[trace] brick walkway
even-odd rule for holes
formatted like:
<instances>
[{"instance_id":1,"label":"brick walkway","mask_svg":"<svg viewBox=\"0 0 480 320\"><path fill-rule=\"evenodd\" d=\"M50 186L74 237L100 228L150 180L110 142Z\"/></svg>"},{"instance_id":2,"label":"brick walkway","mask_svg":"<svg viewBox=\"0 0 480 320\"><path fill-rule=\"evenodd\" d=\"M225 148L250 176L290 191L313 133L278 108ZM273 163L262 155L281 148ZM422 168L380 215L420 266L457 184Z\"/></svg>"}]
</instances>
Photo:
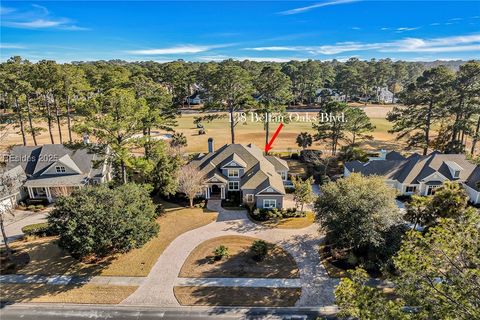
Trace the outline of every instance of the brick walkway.
<instances>
[{"instance_id":1,"label":"brick walkway","mask_svg":"<svg viewBox=\"0 0 480 320\"><path fill-rule=\"evenodd\" d=\"M338 283L338 279L333 279L328 276L320 261L318 252L323 236L319 231L318 225L314 224L304 229L276 229L263 227L250 221L244 211L233 211L225 210L220 207L220 201L209 201L209 209L218 211L219 215L217 221L183 234L176 238L165 250L159 258L145 281L134 293L122 302L121 304L153 306L179 306L173 292L173 287L180 283L187 283L194 280L183 280L178 278L179 272L185 260L198 244L213 238L229 235L242 235L256 237L280 246L292 255L298 266L300 273L297 285L302 288L302 294L296 305L298 307L318 307L334 305L334 288ZM255 279L247 279L242 281L253 283ZM199 279L199 283L206 283L205 280ZM285 283L285 278L276 284ZM220 280L224 283L228 280Z\"/></svg>"}]
</instances>

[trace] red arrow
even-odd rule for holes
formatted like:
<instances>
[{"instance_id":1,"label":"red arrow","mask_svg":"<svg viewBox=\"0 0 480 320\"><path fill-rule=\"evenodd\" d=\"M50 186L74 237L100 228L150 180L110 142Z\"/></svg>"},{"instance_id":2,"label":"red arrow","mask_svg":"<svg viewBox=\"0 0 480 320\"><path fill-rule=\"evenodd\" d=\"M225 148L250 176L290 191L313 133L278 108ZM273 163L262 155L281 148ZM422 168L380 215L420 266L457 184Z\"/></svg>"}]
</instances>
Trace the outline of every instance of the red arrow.
<instances>
[{"instance_id":1,"label":"red arrow","mask_svg":"<svg viewBox=\"0 0 480 320\"><path fill-rule=\"evenodd\" d=\"M275 140L283 127L283 123L280 123L280 124L276 130L274 134L270 140L268 144L265 145L265 149L264 149L267 154L272 147L272 145Z\"/></svg>"}]
</instances>

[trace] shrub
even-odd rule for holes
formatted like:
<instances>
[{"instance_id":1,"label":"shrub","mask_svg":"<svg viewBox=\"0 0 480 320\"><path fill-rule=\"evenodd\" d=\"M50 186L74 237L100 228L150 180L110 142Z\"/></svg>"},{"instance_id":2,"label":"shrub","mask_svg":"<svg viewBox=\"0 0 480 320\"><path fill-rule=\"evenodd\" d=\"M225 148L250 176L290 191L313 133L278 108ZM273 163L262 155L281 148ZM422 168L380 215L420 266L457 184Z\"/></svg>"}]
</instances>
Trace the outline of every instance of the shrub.
<instances>
[{"instance_id":1,"label":"shrub","mask_svg":"<svg viewBox=\"0 0 480 320\"><path fill-rule=\"evenodd\" d=\"M47 205L48 203L49 202L45 199L26 199L26 203L28 206L33 205Z\"/></svg>"},{"instance_id":2,"label":"shrub","mask_svg":"<svg viewBox=\"0 0 480 320\"><path fill-rule=\"evenodd\" d=\"M33 224L22 227L22 231L25 235L30 236L35 236L40 237L51 236L55 235L55 232L49 227L48 223L36 223L38 224Z\"/></svg>"},{"instance_id":3,"label":"shrub","mask_svg":"<svg viewBox=\"0 0 480 320\"><path fill-rule=\"evenodd\" d=\"M293 160L298 160L299 158L299 154L297 153L292 153L290 158Z\"/></svg>"},{"instance_id":4,"label":"shrub","mask_svg":"<svg viewBox=\"0 0 480 320\"><path fill-rule=\"evenodd\" d=\"M306 213L299 211L295 208L283 209L279 209L275 208L271 209L256 208L250 213L253 219L259 221L267 221L271 219L276 219L291 218L302 217L306 216Z\"/></svg>"},{"instance_id":5,"label":"shrub","mask_svg":"<svg viewBox=\"0 0 480 320\"><path fill-rule=\"evenodd\" d=\"M155 206L150 198L148 190L139 185L133 184L126 184L113 189L104 186L86 187L76 191L69 197L62 197L57 200L55 208L48 217L49 223L59 235L59 245L77 258L82 258L87 256L102 257L119 252L123 253L142 246L158 233L159 225L155 222L156 217Z\"/></svg>"},{"instance_id":6,"label":"shrub","mask_svg":"<svg viewBox=\"0 0 480 320\"><path fill-rule=\"evenodd\" d=\"M216 247L213 252L215 262L216 261L218 261L224 258L225 257L229 257L229 254L228 247L224 246L225 245L221 245L217 247Z\"/></svg>"},{"instance_id":7,"label":"shrub","mask_svg":"<svg viewBox=\"0 0 480 320\"><path fill-rule=\"evenodd\" d=\"M44 205L40 204L38 205L37 206L36 204L35 209L39 210L43 210L44 209Z\"/></svg>"},{"instance_id":8,"label":"shrub","mask_svg":"<svg viewBox=\"0 0 480 320\"><path fill-rule=\"evenodd\" d=\"M36 207L35 205L29 205L27 208L27 210L32 211L33 211L37 208Z\"/></svg>"},{"instance_id":9,"label":"shrub","mask_svg":"<svg viewBox=\"0 0 480 320\"><path fill-rule=\"evenodd\" d=\"M254 255L254 259L258 261L262 261L266 256L268 253L269 248L268 243L262 240L255 240L250 248L250 250L253 254Z\"/></svg>"}]
</instances>

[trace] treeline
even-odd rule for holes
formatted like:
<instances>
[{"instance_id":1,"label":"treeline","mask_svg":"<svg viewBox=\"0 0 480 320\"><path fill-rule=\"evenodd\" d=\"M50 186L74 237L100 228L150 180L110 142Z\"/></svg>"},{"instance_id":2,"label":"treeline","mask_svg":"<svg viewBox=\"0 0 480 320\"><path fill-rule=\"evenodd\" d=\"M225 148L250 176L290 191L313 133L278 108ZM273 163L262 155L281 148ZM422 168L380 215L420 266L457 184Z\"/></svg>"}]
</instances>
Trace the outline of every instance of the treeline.
<instances>
[{"instance_id":1,"label":"treeline","mask_svg":"<svg viewBox=\"0 0 480 320\"><path fill-rule=\"evenodd\" d=\"M391 132L398 133L398 138L406 138L409 147L422 148L425 155L431 149L438 150L447 153L462 153L466 151L467 139L471 140L469 152L474 155L478 140L480 140L480 61L470 61L460 66L456 72L444 66L435 67L425 71L413 82L404 89L400 96L405 107L395 107L393 111L388 114L387 119L395 124Z\"/></svg>"},{"instance_id":2,"label":"treeline","mask_svg":"<svg viewBox=\"0 0 480 320\"><path fill-rule=\"evenodd\" d=\"M51 143L72 142L73 117L79 115L84 119L99 121L93 115L106 114L115 106L115 102L122 106L125 100L137 114L139 125L135 127L149 140L150 132L153 128L173 129L175 116L179 109L190 101L188 97L195 93L199 94L204 102L203 110L225 110L231 115L230 128L231 142L235 143L235 111L246 108L253 108L263 113L283 112L288 105L315 104L319 88L330 88L346 99L376 97L379 88L388 88L393 94L392 101L398 96L407 108L396 108L389 116L389 120L394 122L393 132L398 133L400 138L406 137L410 147L433 148L448 152L464 150L468 136L472 142L471 150L473 154L478 138L478 62L473 61L460 66L458 70L441 65L426 69L424 64L386 59L365 61L353 58L345 62L333 61L324 62L311 60L279 63L228 60L221 62L187 62L180 60L168 63L111 61L81 62L61 64L48 60L32 63L19 57L13 57L0 65L0 102L5 112L11 108L14 112L14 120L26 145L28 135L36 145L36 137L41 131L48 130ZM314 128L320 130L318 140L333 135L334 144L342 140L338 133L325 133L329 126L321 125ZM46 128L36 126L34 119L43 119L47 123ZM128 134L117 137L116 142L135 135L131 129ZM67 123L68 137L63 136L61 129L63 123ZM321 108L333 108L327 103L330 98L322 99ZM269 125L267 117L265 138L269 140ZM58 130L58 139L54 135L54 130ZM87 133L93 129L81 128Z\"/></svg>"}]
</instances>

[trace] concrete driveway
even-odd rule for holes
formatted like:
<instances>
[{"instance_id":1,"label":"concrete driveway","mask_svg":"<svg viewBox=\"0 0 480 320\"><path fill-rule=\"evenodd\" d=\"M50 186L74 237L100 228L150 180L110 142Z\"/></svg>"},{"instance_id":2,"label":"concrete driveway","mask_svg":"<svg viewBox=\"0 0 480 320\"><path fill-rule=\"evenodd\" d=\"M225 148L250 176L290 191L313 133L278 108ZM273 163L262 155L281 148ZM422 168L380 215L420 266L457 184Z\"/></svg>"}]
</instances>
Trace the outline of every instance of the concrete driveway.
<instances>
[{"instance_id":1,"label":"concrete driveway","mask_svg":"<svg viewBox=\"0 0 480 320\"><path fill-rule=\"evenodd\" d=\"M302 289L302 294L296 305L298 307L318 307L334 305L334 288L338 283L338 279L330 278L320 261L319 248L324 236L319 231L318 225L314 224L304 229L283 229L267 228L252 222L248 219L245 211L232 211L221 209L220 202L210 200L208 208L219 212L218 220L207 225L185 233L176 238L165 250L159 258L144 282L135 292L121 303L128 305L142 305L149 306L178 307L179 304L174 295L173 288L178 281L178 275L185 260L198 244L213 238L229 235L242 235L256 237L280 246L292 255L298 266L300 273L300 281Z\"/></svg>"},{"instance_id":2,"label":"concrete driveway","mask_svg":"<svg viewBox=\"0 0 480 320\"><path fill-rule=\"evenodd\" d=\"M24 226L37 223L46 222L46 218L50 209L46 208L43 212L35 212L19 210L15 210L13 216L7 214L5 221L5 229L7 236L7 241L10 242L22 237L23 233L21 230ZM3 238L1 238L0 243L3 244Z\"/></svg>"}]
</instances>

